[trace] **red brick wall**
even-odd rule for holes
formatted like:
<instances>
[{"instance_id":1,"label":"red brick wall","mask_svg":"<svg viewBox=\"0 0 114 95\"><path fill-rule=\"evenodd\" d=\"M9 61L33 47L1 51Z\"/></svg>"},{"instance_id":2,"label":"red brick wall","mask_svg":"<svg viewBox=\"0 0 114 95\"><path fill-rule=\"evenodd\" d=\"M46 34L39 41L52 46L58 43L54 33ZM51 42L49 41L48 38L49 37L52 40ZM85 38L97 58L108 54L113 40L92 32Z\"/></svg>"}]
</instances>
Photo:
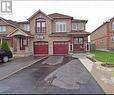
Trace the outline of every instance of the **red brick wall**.
<instances>
[{"instance_id":1,"label":"red brick wall","mask_svg":"<svg viewBox=\"0 0 114 95\"><path fill-rule=\"evenodd\" d=\"M112 30L112 22L114 21L114 17L113 20L112 18L109 24L108 35L108 40L107 38L109 45L108 49L114 49L114 42L112 42L112 36L114 36L114 30Z\"/></svg>"},{"instance_id":2,"label":"red brick wall","mask_svg":"<svg viewBox=\"0 0 114 95\"><path fill-rule=\"evenodd\" d=\"M107 36L108 38L107 33L107 23L106 23L100 27L91 34L90 37L91 44L95 44L96 45L96 49L107 49L108 48L107 43Z\"/></svg>"}]
</instances>

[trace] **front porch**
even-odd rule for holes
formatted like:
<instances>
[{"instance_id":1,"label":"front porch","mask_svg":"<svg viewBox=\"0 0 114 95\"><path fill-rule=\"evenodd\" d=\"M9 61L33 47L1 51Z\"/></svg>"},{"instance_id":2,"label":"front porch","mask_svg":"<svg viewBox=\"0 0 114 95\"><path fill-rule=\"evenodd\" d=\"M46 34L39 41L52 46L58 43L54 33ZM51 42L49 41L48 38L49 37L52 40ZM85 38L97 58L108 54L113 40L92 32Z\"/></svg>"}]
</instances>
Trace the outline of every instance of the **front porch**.
<instances>
[{"instance_id":1,"label":"front porch","mask_svg":"<svg viewBox=\"0 0 114 95\"><path fill-rule=\"evenodd\" d=\"M70 53L82 53L86 52L90 50L90 46L88 42L88 35L91 33L85 32L70 32L72 33L68 33L68 35L70 38Z\"/></svg>"},{"instance_id":2,"label":"front porch","mask_svg":"<svg viewBox=\"0 0 114 95\"><path fill-rule=\"evenodd\" d=\"M7 36L12 40L10 40L11 42L10 48L12 52L14 57L23 57L31 55L31 53L32 53L30 48L32 48L30 46L31 36L29 35L23 31L19 29L16 30Z\"/></svg>"}]
</instances>

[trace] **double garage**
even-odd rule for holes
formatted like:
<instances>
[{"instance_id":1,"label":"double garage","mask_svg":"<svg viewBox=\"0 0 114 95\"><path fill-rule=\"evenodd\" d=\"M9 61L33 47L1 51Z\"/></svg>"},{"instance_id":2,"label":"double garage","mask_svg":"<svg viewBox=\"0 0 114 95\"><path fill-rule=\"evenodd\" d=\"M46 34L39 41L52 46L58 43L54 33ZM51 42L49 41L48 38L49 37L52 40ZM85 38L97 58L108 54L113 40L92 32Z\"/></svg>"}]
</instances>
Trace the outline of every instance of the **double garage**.
<instances>
[{"instance_id":1,"label":"double garage","mask_svg":"<svg viewBox=\"0 0 114 95\"><path fill-rule=\"evenodd\" d=\"M69 47L68 42L69 41L54 41L53 44L53 54L56 55L64 55L68 54L68 52L69 48L67 47ZM46 41L38 41L34 42L33 46L34 44L34 54L37 55L42 55L49 54L49 43Z\"/></svg>"}]
</instances>

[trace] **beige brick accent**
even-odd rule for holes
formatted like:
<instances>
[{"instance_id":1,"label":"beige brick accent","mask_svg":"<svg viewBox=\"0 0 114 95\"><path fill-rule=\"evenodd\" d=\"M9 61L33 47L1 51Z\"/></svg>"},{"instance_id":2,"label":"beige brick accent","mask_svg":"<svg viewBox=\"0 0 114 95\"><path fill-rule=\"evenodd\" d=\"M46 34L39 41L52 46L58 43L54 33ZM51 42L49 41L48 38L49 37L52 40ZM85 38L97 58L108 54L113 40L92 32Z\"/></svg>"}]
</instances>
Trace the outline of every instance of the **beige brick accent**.
<instances>
[{"instance_id":1,"label":"beige brick accent","mask_svg":"<svg viewBox=\"0 0 114 95\"><path fill-rule=\"evenodd\" d=\"M36 34L35 29L35 21L37 17L41 16L46 19L46 34L44 34L45 38L40 40L39 39L35 39L35 37L32 41L32 45L31 43L32 48L31 46L32 52L33 54L33 42L38 41L48 41L48 45L49 55L52 55L53 53L53 41L68 41L71 39L67 37L49 37L49 33L50 34L53 32L55 32L55 22L59 21L65 21L67 24L66 28L67 27L66 31L67 30L66 32L71 32L71 25L70 27L71 23L71 20L67 19L63 19L61 20L59 19L54 21L54 22L52 21L44 15L40 13L38 14L33 18L30 20L30 26L31 32L34 36Z\"/></svg>"},{"instance_id":2,"label":"beige brick accent","mask_svg":"<svg viewBox=\"0 0 114 95\"><path fill-rule=\"evenodd\" d=\"M53 26L53 32L56 32L56 28L55 25L56 27L56 22L66 22L66 32L71 32L71 19L56 19L55 21L54 19Z\"/></svg>"}]
</instances>

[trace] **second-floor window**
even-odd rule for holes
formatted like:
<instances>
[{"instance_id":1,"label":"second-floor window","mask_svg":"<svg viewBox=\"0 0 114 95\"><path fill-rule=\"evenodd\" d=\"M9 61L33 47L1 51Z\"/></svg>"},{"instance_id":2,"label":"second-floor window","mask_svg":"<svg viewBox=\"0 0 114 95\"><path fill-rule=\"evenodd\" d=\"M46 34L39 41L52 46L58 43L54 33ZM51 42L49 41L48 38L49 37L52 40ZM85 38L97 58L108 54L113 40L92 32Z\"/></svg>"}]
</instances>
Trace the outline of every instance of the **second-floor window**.
<instances>
[{"instance_id":1,"label":"second-floor window","mask_svg":"<svg viewBox=\"0 0 114 95\"><path fill-rule=\"evenodd\" d=\"M112 23L112 30L114 30L114 20Z\"/></svg>"},{"instance_id":2,"label":"second-floor window","mask_svg":"<svg viewBox=\"0 0 114 95\"><path fill-rule=\"evenodd\" d=\"M0 26L0 32L5 32L6 30L6 26Z\"/></svg>"},{"instance_id":3,"label":"second-floor window","mask_svg":"<svg viewBox=\"0 0 114 95\"><path fill-rule=\"evenodd\" d=\"M30 31L30 27L29 24L24 24L24 26L23 26L25 31Z\"/></svg>"},{"instance_id":4,"label":"second-floor window","mask_svg":"<svg viewBox=\"0 0 114 95\"><path fill-rule=\"evenodd\" d=\"M38 33L41 32L39 33L46 32L46 22L44 18L40 18L36 19L36 32Z\"/></svg>"},{"instance_id":5,"label":"second-floor window","mask_svg":"<svg viewBox=\"0 0 114 95\"><path fill-rule=\"evenodd\" d=\"M112 42L114 42L114 36L112 36Z\"/></svg>"},{"instance_id":6,"label":"second-floor window","mask_svg":"<svg viewBox=\"0 0 114 95\"><path fill-rule=\"evenodd\" d=\"M78 23L78 30L84 30L84 23Z\"/></svg>"},{"instance_id":7,"label":"second-floor window","mask_svg":"<svg viewBox=\"0 0 114 95\"><path fill-rule=\"evenodd\" d=\"M77 23L72 23L72 30L77 30Z\"/></svg>"},{"instance_id":8,"label":"second-floor window","mask_svg":"<svg viewBox=\"0 0 114 95\"><path fill-rule=\"evenodd\" d=\"M66 32L66 23L64 22L56 22L56 32Z\"/></svg>"}]
</instances>

